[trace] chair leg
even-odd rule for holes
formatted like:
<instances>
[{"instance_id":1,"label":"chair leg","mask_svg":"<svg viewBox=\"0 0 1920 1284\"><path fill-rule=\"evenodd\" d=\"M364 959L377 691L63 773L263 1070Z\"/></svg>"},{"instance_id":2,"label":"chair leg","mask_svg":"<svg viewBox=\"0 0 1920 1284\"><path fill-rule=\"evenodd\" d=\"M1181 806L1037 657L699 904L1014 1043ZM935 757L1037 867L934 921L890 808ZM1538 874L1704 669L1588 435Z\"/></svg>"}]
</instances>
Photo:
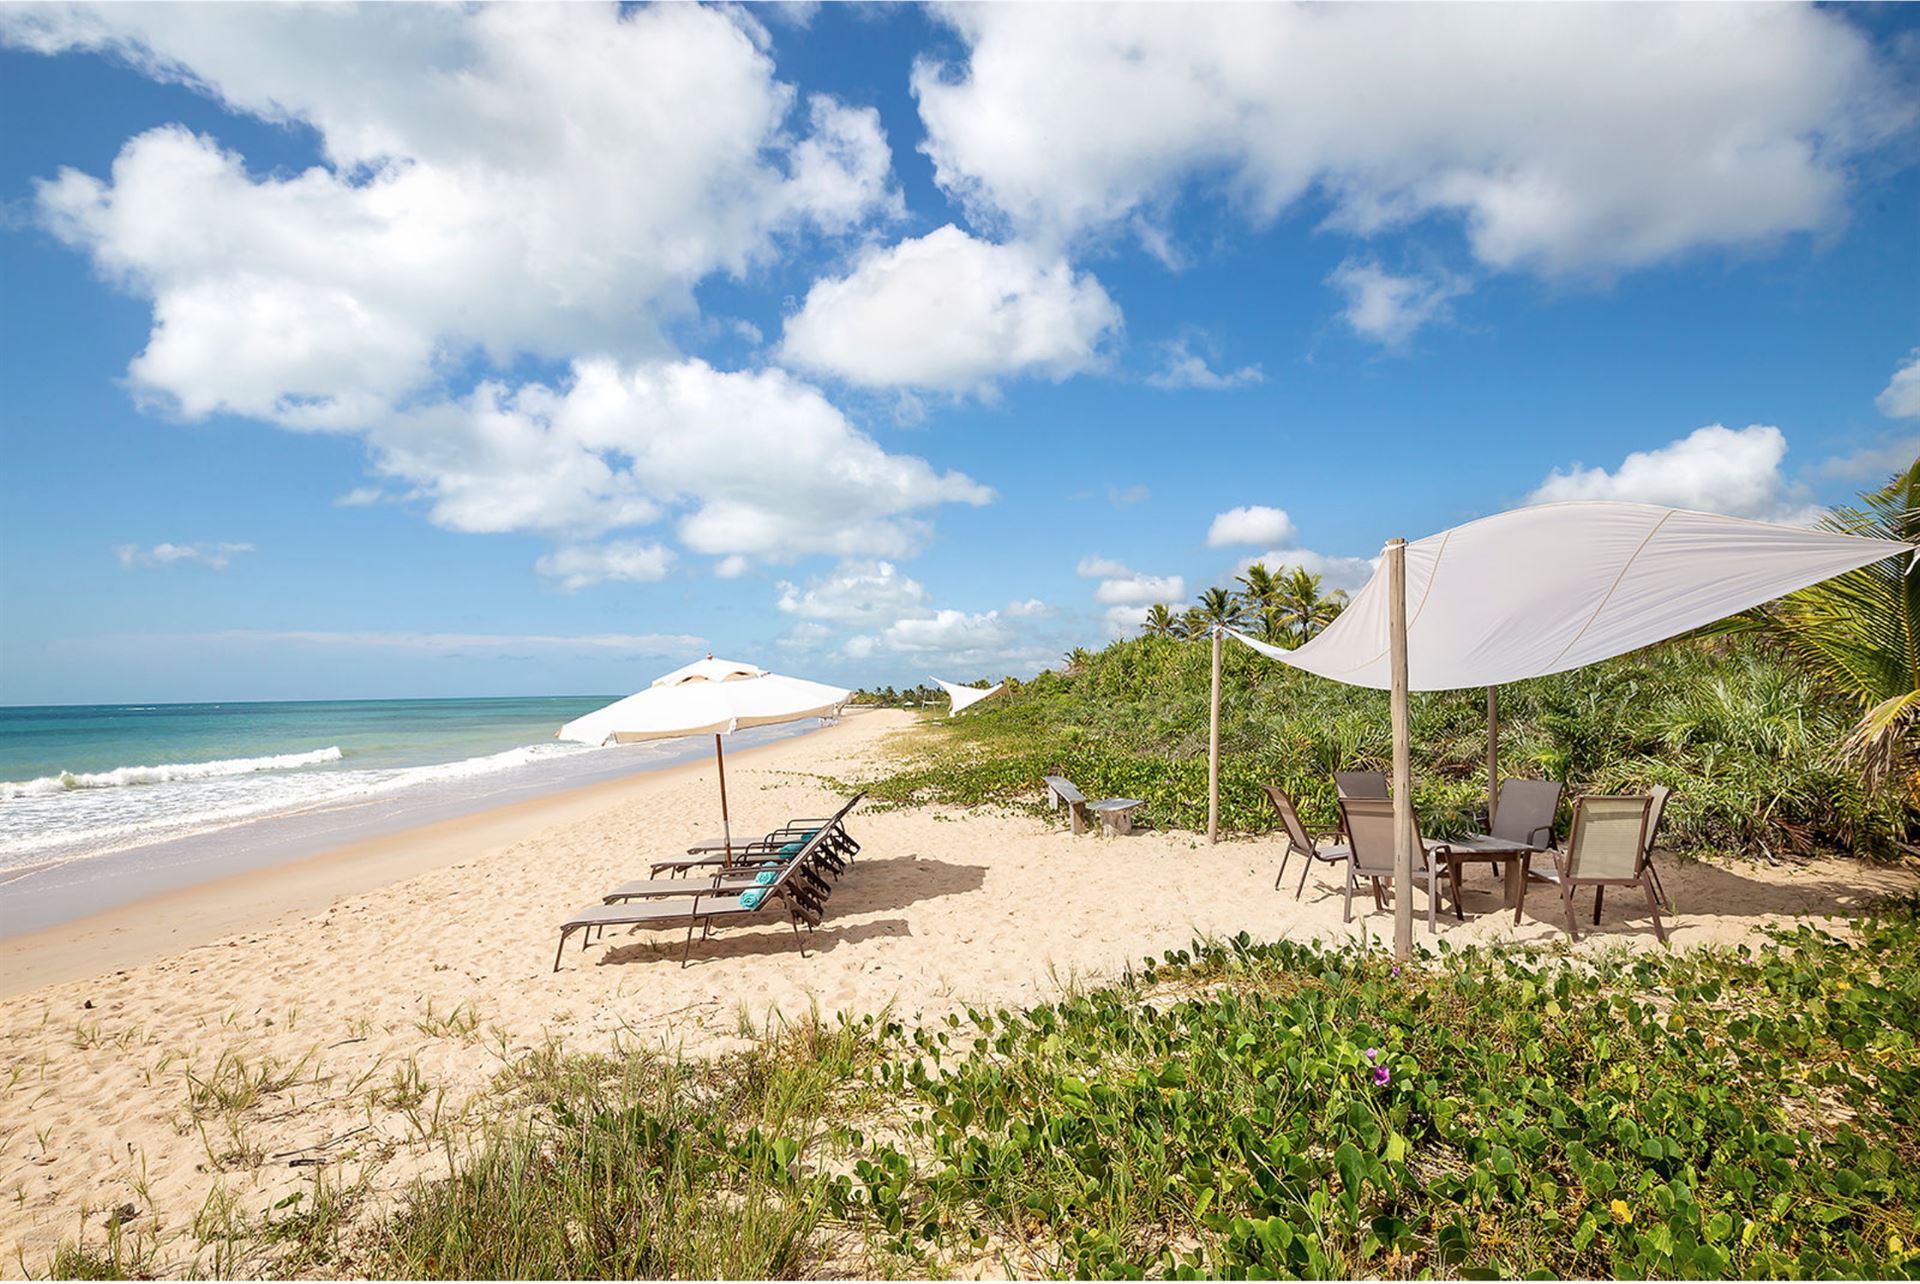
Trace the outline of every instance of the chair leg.
<instances>
[{"instance_id":1,"label":"chair leg","mask_svg":"<svg viewBox=\"0 0 1920 1284\"><path fill-rule=\"evenodd\" d=\"M1600 923L1602 905L1604 894L1604 885L1596 887L1596 894L1594 908L1593 921L1596 926Z\"/></svg>"},{"instance_id":2,"label":"chair leg","mask_svg":"<svg viewBox=\"0 0 1920 1284\"><path fill-rule=\"evenodd\" d=\"M1310 873L1315 860L1310 856L1304 862L1303 871L1296 889L1296 902L1300 899L1303 894L1305 882Z\"/></svg>"},{"instance_id":3,"label":"chair leg","mask_svg":"<svg viewBox=\"0 0 1920 1284\"><path fill-rule=\"evenodd\" d=\"M1657 939L1664 945L1667 941L1666 933L1660 917L1659 905L1652 884L1648 880L1642 879L1641 886L1646 895Z\"/></svg>"},{"instance_id":4,"label":"chair leg","mask_svg":"<svg viewBox=\"0 0 1920 1284\"><path fill-rule=\"evenodd\" d=\"M1515 925L1520 924L1525 895L1530 879L1530 866L1531 856L1522 856L1517 866L1517 884L1513 886L1511 893L1513 904ZM1510 870L1510 878L1514 876Z\"/></svg>"},{"instance_id":5,"label":"chair leg","mask_svg":"<svg viewBox=\"0 0 1920 1284\"><path fill-rule=\"evenodd\" d=\"M1441 893L1442 881L1435 870L1429 868L1426 884L1428 893L1427 924L1430 934L1437 933L1436 901Z\"/></svg>"},{"instance_id":6,"label":"chair leg","mask_svg":"<svg viewBox=\"0 0 1920 1284\"><path fill-rule=\"evenodd\" d=\"M1274 882L1274 890L1279 890L1289 860L1292 854L1292 846L1290 843L1283 853L1283 857Z\"/></svg>"},{"instance_id":7,"label":"chair leg","mask_svg":"<svg viewBox=\"0 0 1920 1284\"><path fill-rule=\"evenodd\" d=\"M1579 940L1576 911L1574 907L1571 883L1563 877L1561 885L1561 897L1570 935L1575 942Z\"/></svg>"},{"instance_id":8,"label":"chair leg","mask_svg":"<svg viewBox=\"0 0 1920 1284\"><path fill-rule=\"evenodd\" d=\"M1343 922L1351 923L1351 909L1355 880L1355 875L1350 867L1345 882L1345 904Z\"/></svg>"},{"instance_id":9,"label":"chair leg","mask_svg":"<svg viewBox=\"0 0 1920 1284\"><path fill-rule=\"evenodd\" d=\"M1646 863L1646 872L1651 878L1654 887L1658 894L1660 900L1665 906L1669 913L1673 912L1673 902L1671 898L1666 892L1656 866L1650 856Z\"/></svg>"},{"instance_id":10,"label":"chair leg","mask_svg":"<svg viewBox=\"0 0 1920 1284\"><path fill-rule=\"evenodd\" d=\"M1373 897L1377 909L1385 910L1386 906L1386 901L1383 895L1381 879L1374 876L1371 880Z\"/></svg>"},{"instance_id":11,"label":"chair leg","mask_svg":"<svg viewBox=\"0 0 1920 1284\"><path fill-rule=\"evenodd\" d=\"M683 950L683 960L682 965L683 969L687 966L690 956L690 951L693 934L694 923L690 920L685 943Z\"/></svg>"},{"instance_id":12,"label":"chair leg","mask_svg":"<svg viewBox=\"0 0 1920 1284\"><path fill-rule=\"evenodd\" d=\"M554 973L559 970L561 959L566 941L570 933L568 929L563 929L561 933L553 968Z\"/></svg>"},{"instance_id":13,"label":"chair leg","mask_svg":"<svg viewBox=\"0 0 1920 1284\"><path fill-rule=\"evenodd\" d=\"M1464 915L1462 905L1462 894L1460 874L1460 863L1449 859L1448 865L1449 883L1457 921L1464 922Z\"/></svg>"}]
</instances>

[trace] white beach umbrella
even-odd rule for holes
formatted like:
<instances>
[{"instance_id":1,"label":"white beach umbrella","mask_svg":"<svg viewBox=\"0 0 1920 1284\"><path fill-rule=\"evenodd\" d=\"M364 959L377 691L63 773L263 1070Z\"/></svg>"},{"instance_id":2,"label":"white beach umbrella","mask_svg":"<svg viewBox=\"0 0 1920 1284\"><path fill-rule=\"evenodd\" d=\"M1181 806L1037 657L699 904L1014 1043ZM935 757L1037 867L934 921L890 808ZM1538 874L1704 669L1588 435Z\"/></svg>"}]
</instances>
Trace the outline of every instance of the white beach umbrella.
<instances>
[{"instance_id":1,"label":"white beach umbrella","mask_svg":"<svg viewBox=\"0 0 1920 1284\"><path fill-rule=\"evenodd\" d=\"M975 688L948 682L937 677L931 679L948 693L951 701L949 717L953 717L972 705L1001 692L1005 683L998 683L989 688Z\"/></svg>"},{"instance_id":2,"label":"white beach umbrella","mask_svg":"<svg viewBox=\"0 0 1920 1284\"><path fill-rule=\"evenodd\" d=\"M731 856L731 837L725 786L722 736L743 728L834 716L852 693L846 689L772 673L747 663L715 659L711 655L656 679L648 688L563 725L557 738L600 746L706 734L714 735L725 843Z\"/></svg>"}]
</instances>

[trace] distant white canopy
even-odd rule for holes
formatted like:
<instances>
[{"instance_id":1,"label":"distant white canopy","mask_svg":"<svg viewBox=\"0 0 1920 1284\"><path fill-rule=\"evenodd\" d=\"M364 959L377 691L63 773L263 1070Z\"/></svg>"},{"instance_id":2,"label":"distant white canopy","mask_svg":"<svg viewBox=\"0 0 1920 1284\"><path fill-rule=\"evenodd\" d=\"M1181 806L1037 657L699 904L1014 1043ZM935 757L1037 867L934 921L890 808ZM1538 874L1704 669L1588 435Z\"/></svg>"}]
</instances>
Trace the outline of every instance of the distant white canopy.
<instances>
[{"instance_id":1,"label":"distant white canopy","mask_svg":"<svg viewBox=\"0 0 1920 1284\"><path fill-rule=\"evenodd\" d=\"M949 717L955 716L967 708L1000 692L1004 688L1004 683L997 683L991 687L983 689L964 686L933 677L932 680L947 692L951 700Z\"/></svg>"},{"instance_id":2,"label":"distant white canopy","mask_svg":"<svg viewBox=\"0 0 1920 1284\"><path fill-rule=\"evenodd\" d=\"M1405 555L1410 690L1439 690L1491 686L1577 668L1672 637L1853 569L1914 550L1905 544L1636 503L1593 501L1541 505L1497 514L1409 543ZM1234 637L1275 660L1343 683L1379 689L1390 688L1389 587L1382 567L1334 622L1298 650L1277 649L1235 632Z\"/></svg>"},{"instance_id":3,"label":"distant white canopy","mask_svg":"<svg viewBox=\"0 0 1920 1284\"><path fill-rule=\"evenodd\" d=\"M723 734L747 727L796 721L804 718L833 716L850 696L850 691L801 679L772 674L752 664L706 658L660 677L644 690L563 725L557 738L599 745L704 734Z\"/></svg>"}]
</instances>

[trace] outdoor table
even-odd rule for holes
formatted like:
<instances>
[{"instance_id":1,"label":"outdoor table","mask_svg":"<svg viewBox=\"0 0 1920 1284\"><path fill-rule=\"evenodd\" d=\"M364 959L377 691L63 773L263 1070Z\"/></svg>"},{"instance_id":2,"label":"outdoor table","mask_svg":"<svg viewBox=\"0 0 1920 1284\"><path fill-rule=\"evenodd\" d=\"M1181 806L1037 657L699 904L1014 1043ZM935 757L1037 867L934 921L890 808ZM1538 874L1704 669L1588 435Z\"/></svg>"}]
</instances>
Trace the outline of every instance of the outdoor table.
<instances>
[{"instance_id":1,"label":"outdoor table","mask_svg":"<svg viewBox=\"0 0 1920 1284\"><path fill-rule=\"evenodd\" d=\"M1465 921L1461 906L1460 866L1468 862L1504 863L1505 896L1503 908L1518 908L1524 895L1526 875L1526 857L1548 849L1521 842L1484 835L1472 835L1462 838L1450 839L1436 845L1436 854L1446 860L1457 920Z\"/></svg>"}]
</instances>

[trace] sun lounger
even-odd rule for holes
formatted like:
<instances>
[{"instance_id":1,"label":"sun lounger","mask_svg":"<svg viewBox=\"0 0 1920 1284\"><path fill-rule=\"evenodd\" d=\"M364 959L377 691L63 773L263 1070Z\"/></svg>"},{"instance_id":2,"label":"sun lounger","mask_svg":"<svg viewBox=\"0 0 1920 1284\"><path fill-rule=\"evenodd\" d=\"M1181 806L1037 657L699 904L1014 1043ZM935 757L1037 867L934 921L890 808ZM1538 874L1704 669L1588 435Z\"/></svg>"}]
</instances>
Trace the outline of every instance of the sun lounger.
<instances>
[{"instance_id":1,"label":"sun lounger","mask_svg":"<svg viewBox=\"0 0 1920 1284\"><path fill-rule=\"evenodd\" d=\"M710 867L743 864L757 857L763 857L768 849L777 850L794 842L809 842L819 831L828 834L827 848L838 862L836 877L849 864L861 848L846 830L845 819L864 798L864 791L855 795L829 818L800 818L757 838L733 841L730 850L723 839L704 840L688 849L688 855L653 862L649 872L657 877L662 871L685 871Z\"/></svg>"},{"instance_id":2,"label":"sun lounger","mask_svg":"<svg viewBox=\"0 0 1920 1284\"><path fill-rule=\"evenodd\" d=\"M1107 832L1124 835L1132 832L1132 811L1143 804L1144 800L1113 798L1091 801L1070 781L1062 776L1053 775L1044 778L1050 798L1057 808L1064 805L1069 811L1073 834L1085 833L1087 812L1094 812Z\"/></svg>"},{"instance_id":3,"label":"sun lounger","mask_svg":"<svg viewBox=\"0 0 1920 1284\"><path fill-rule=\"evenodd\" d=\"M1351 798L1339 800L1349 844L1344 921L1350 922L1353 892L1360 878L1372 879L1376 905L1380 905L1380 886L1394 879L1395 821L1393 803L1386 799ZM1437 931L1436 910L1440 879L1431 855L1444 844L1429 844L1419 839L1417 819L1414 827L1417 847L1412 872L1413 881L1426 884L1428 893L1427 922L1430 932Z\"/></svg>"},{"instance_id":4,"label":"sun lounger","mask_svg":"<svg viewBox=\"0 0 1920 1284\"><path fill-rule=\"evenodd\" d=\"M701 927L703 940L715 925L785 912L793 926L804 957L804 942L799 933L803 921L810 930L823 920L825 899L815 894L803 876L827 836L824 829L816 833L794 857L777 866L769 883L740 890L700 891L667 899L626 900L583 907L562 924L553 970L558 971L565 944L574 931L582 932L582 950L595 930L615 926L688 927L682 966L689 958L694 928Z\"/></svg>"},{"instance_id":5,"label":"sun lounger","mask_svg":"<svg viewBox=\"0 0 1920 1284\"><path fill-rule=\"evenodd\" d=\"M1595 890L1594 924L1598 925L1606 886L1639 887L1646 898L1657 938L1664 944L1666 936L1648 867L1650 815L1654 800L1650 795L1590 795L1576 799L1566 850L1551 852L1552 870L1533 870L1530 856L1525 867L1529 877L1558 885L1571 937L1579 939L1572 895L1578 888L1590 886Z\"/></svg>"},{"instance_id":6,"label":"sun lounger","mask_svg":"<svg viewBox=\"0 0 1920 1284\"><path fill-rule=\"evenodd\" d=\"M1281 819L1287 844L1274 885L1278 891L1289 860L1297 853L1303 857L1303 870L1296 891L1296 901L1302 895L1305 882L1315 861L1345 864L1349 857L1349 849L1344 845L1323 848L1316 846L1317 838L1333 835L1339 831L1311 831L1304 826L1290 797L1277 786L1267 785L1265 789Z\"/></svg>"},{"instance_id":7,"label":"sun lounger","mask_svg":"<svg viewBox=\"0 0 1920 1284\"><path fill-rule=\"evenodd\" d=\"M811 856L801 859L799 853L805 844L795 843L793 852L781 850L730 866L715 868L711 874L698 877L653 878L633 881L616 888L602 898L606 902L663 897L686 896L692 893L735 893L770 884L777 873L779 866L789 860L801 860L803 867L796 876L823 902L831 893L831 885L826 875L843 873L845 867L834 858L825 844L817 845Z\"/></svg>"}]
</instances>

